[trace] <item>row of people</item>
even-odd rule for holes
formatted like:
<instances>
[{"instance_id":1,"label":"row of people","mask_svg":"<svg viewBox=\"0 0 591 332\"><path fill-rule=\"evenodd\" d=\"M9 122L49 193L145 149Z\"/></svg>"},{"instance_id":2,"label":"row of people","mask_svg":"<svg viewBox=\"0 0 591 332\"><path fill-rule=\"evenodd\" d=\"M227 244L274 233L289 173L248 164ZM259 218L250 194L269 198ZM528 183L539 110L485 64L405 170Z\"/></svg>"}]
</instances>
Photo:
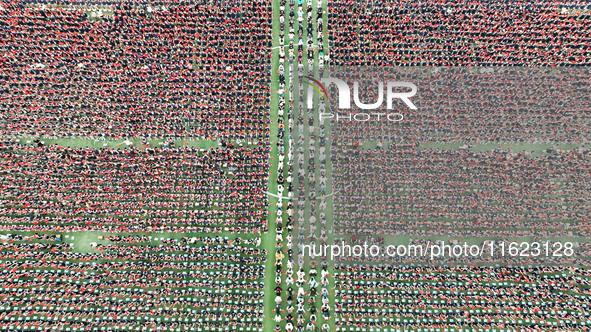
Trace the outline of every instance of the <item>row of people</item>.
<instances>
[{"instance_id":1,"label":"row of people","mask_svg":"<svg viewBox=\"0 0 591 332\"><path fill-rule=\"evenodd\" d=\"M287 215L288 234L286 240L287 255L283 259L286 263L281 262L283 276L277 280L282 281L287 289L277 288L275 321L280 324L276 325L276 331L284 330L290 332L294 331L317 330L328 331L331 314L329 291L328 267L324 263L318 280L318 272L314 266L309 267L305 265L304 258L299 251L305 223L302 216L296 216L296 211L301 215L304 208L303 204L309 197L301 197L300 187L305 184L304 178L297 174L297 169L302 169L304 141L303 135L298 135L294 130L301 125L296 119L300 118L304 111L303 102L296 103L297 91L300 83L294 79L295 74L302 76L305 71L312 76L317 66L322 66L325 58L324 51L324 3L318 0L315 7L311 1L290 2L288 8L285 1L280 1L280 26L279 45L288 49L279 48L279 75L280 79L279 108L280 117L287 109L289 124L286 128L289 132L288 170L289 186L286 199L288 200ZM308 236L315 236L315 223L312 221ZM286 313L279 312L287 301ZM289 31L288 40L284 38L284 29ZM311 140L310 149L314 151L315 142ZM314 177L315 169L312 165L310 176ZM314 161L316 157L311 152L309 160ZM280 199L284 190L280 187L279 192ZM320 292L321 301L316 301Z\"/></svg>"}]
</instances>

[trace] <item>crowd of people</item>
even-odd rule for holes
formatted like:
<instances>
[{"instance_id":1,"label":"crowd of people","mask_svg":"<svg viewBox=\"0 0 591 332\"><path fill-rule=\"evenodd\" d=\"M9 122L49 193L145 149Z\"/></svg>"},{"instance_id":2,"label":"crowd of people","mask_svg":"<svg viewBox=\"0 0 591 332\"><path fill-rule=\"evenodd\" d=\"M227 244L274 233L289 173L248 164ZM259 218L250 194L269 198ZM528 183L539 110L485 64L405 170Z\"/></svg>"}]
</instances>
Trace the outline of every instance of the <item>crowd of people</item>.
<instances>
[{"instance_id":1,"label":"crowd of people","mask_svg":"<svg viewBox=\"0 0 591 332\"><path fill-rule=\"evenodd\" d=\"M28 236L9 237L0 243L0 276L2 305L0 309L0 330L53 331L126 330L147 329L151 331L173 331L224 330L229 327L236 331L254 331L262 329L264 264L267 250L258 248L256 239L198 236L179 239L164 238L160 239L150 238L149 242L141 245L127 244L112 244L98 240L99 244L85 253L73 243L59 242L52 238L43 239L38 233Z\"/></svg>"},{"instance_id":2,"label":"crowd of people","mask_svg":"<svg viewBox=\"0 0 591 332\"><path fill-rule=\"evenodd\" d=\"M401 233L417 236L426 236L444 233L455 237L509 237L516 236L557 237L588 237L591 224L589 214L591 203L588 193L591 170L591 151L585 147L564 151L550 148L543 155L535 156L524 151L514 151L509 147L500 147L487 151L474 151L470 149L418 149L414 144L405 146L393 145L380 148L339 148L332 152L333 183L338 192L335 197L334 218L338 220L336 234L394 234Z\"/></svg>"},{"instance_id":3,"label":"crowd of people","mask_svg":"<svg viewBox=\"0 0 591 332\"><path fill-rule=\"evenodd\" d=\"M1 68L0 145L0 275L4 305L0 306L0 330L86 331L93 330L200 331L258 331L262 330L266 250L261 248L261 234L267 231L270 131L269 72L272 10L270 1L159 1L147 3L128 1L15 1L0 3L2 46ZM76 148L78 140L127 141L134 138L166 141L158 147L125 145L120 148ZM199 149L193 143L177 147L175 141L213 141L213 148ZM75 240L95 236L97 240ZM175 240L179 232L187 236Z\"/></svg>"},{"instance_id":4,"label":"crowd of people","mask_svg":"<svg viewBox=\"0 0 591 332\"><path fill-rule=\"evenodd\" d=\"M268 201L266 195L268 164L267 147L216 148L204 150L186 147L105 149L71 148L56 145L38 146L10 140L0 143L0 162L1 166L0 193L3 204L0 208L0 222L5 230L45 230L62 231L103 230L110 227L114 232L162 230L191 231L221 228L235 232L257 233L266 229Z\"/></svg>"},{"instance_id":5,"label":"crowd of people","mask_svg":"<svg viewBox=\"0 0 591 332\"><path fill-rule=\"evenodd\" d=\"M590 5L587 0L549 1L545 0L459 1L383 1L336 0L329 3L328 12L328 27L331 50L331 64L339 66L354 66L361 65L378 67L391 66L564 66L591 64Z\"/></svg>"},{"instance_id":6,"label":"crowd of people","mask_svg":"<svg viewBox=\"0 0 591 332\"><path fill-rule=\"evenodd\" d=\"M414 84L417 88L417 93L408 99L417 109L412 109L398 99L394 99L390 110L385 102L376 110L363 110L354 106L348 110L336 108L338 98L334 84L327 87L327 92L332 93L329 107L334 122L331 132L332 141L336 144L371 140L382 141L402 141L406 143L477 144L516 144L531 143L536 144L587 143L591 132L591 121L588 117L589 107L586 98L591 92L590 70L586 68L538 68L492 67L466 68L462 67L442 68L420 67L414 68L385 68L337 67L330 70L330 76L344 80L350 87L357 81L360 87L358 94L365 104L379 100L376 76L381 83L401 81Z\"/></svg>"},{"instance_id":7,"label":"crowd of people","mask_svg":"<svg viewBox=\"0 0 591 332\"><path fill-rule=\"evenodd\" d=\"M337 0L329 2L328 21L332 74L347 81L372 81L361 93L364 103L377 101L376 77L414 83L419 89L411 99L419 109L413 110L400 103L393 111L402 113L403 121L387 122L361 116L349 120L362 109L341 110L339 122L332 113L330 131L334 208L335 243L382 245L393 235L408 236L411 244L423 246L445 236L460 244L465 239L571 239L576 245L576 258L547 257L543 259L491 257L486 267L473 266L480 259L465 257L435 266L421 257L338 258L335 268L335 306L336 328L340 331L382 330L413 331L477 330L482 331L585 331L591 322L586 309L589 305L589 172L591 157L589 148L588 87L591 41L588 1L388 1ZM329 93L337 100L336 89L329 87ZM383 67L407 67L390 70ZM335 104L326 109L335 112ZM552 70L540 67L561 67Z\"/></svg>"},{"instance_id":8,"label":"crowd of people","mask_svg":"<svg viewBox=\"0 0 591 332\"><path fill-rule=\"evenodd\" d=\"M15 0L3 2L0 14L2 41L2 103L0 115L0 134L9 136L84 137L119 138L123 137L176 138L219 140L243 139L267 143L269 127L269 50L271 39L271 2L262 0L243 1L161 1L146 3L115 1L99 19L90 19L89 4L106 4L100 1L86 4L57 1L47 4Z\"/></svg>"},{"instance_id":9,"label":"crowd of people","mask_svg":"<svg viewBox=\"0 0 591 332\"><path fill-rule=\"evenodd\" d=\"M444 329L577 331L589 329L589 269L579 267L586 257L567 267L447 267L367 264L355 265L340 259L333 269L324 256L304 258L303 244L328 244L333 221L336 235L360 241L375 235L381 244L386 235L406 233L416 244L441 233L454 237L589 237L590 129L586 101L589 71L579 68L555 72L494 69L439 71L435 66L561 67L590 65L590 5L584 1L439 1L279 0L278 22L271 22L273 1L111 1L11 0L0 3L2 46L0 96L0 285L0 330L50 330L259 331L263 323L263 281L275 280L273 324L276 331L382 330L388 328L402 331ZM431 66L423 76L397 71L396 79L416 82L418 111L405 109L403 122L327 121L320 113L333 108L328 99L310 106L304 101L313 90L305 81L320 75L327 66ZM79 148L45 144L42 138L216 140L221 146L205 150L168 143L159 147ZM272 24L278 25L278 128L276 145L271 150L271 82ZM274 227L275 242L273 271L265 271L266 250L260 248L262 234ZM79 231L107 232L84 250L72 238ZM277 211L269 214L268 181L277 181ZM269 151L278 161L276 177L270 177ZM579 254L588 256L589 244L578 244ZM542 91L536 94L530 88L543 80ZM375 100L375 91L367 90L368 99Z\"/></svg>"},{"instance_id":10,"label":"crowd of people","mask_svg":"<svg viewBox=\"0 0 591 332\"><path fill-rule=\"evenodd\" d=\"M588 309L591 304L588 289L591 279L591 274L588 268L568 267L477 267L473 266L435 267L342 264L335 266L335 282L337 323L339 331L376 330L419 331L445 330L512 331L587 331L590 319Z\"/></svg>"}]
</instances>

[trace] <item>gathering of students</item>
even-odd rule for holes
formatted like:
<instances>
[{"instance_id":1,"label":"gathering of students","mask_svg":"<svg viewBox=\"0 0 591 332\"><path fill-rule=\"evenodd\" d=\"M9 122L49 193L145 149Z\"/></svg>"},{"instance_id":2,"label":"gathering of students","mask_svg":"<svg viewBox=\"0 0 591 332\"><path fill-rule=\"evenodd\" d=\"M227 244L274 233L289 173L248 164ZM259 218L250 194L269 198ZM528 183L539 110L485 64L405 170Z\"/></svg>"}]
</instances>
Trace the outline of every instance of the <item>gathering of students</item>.
<instances>
[{"instance_id":1,"label":"gathering of students","mask_svg":"<svg viewBox=\"0 0 591 332\"><path fill-rule=\"evenodd\" d=\"M591 38L591 7L587 1L503 0L499 1L223 0L160 0L150 3L127 0L8 0L0 2L0 92L0 331L260 331L268 324L276 331L589 331L589 246L591 161L588 97ZM443 233L457 242L478 238L574 241L577 253L574 257L461 259L429 264L418 258L338 258L330 263L326 255L305 257L303 245L335 242L388 244L400 234L413 244L424 245ZM401 121L358 121L351 110L339 110L341 119L335 122L335 99L325 100L323 87L306 84L336 71L345 68L343 79L375 81L375 69L396 68L383 74L418 85L417 110L400 104ZM363 89L365 103L377 99L376 89ZM263 315L268 301L273 308L271 316ZM335 86L326 85L329 96L335 95ZM123 142L117 149L105 142ZM269 250L261 244L271 238Z\"/></svg>"}]
</instances>

